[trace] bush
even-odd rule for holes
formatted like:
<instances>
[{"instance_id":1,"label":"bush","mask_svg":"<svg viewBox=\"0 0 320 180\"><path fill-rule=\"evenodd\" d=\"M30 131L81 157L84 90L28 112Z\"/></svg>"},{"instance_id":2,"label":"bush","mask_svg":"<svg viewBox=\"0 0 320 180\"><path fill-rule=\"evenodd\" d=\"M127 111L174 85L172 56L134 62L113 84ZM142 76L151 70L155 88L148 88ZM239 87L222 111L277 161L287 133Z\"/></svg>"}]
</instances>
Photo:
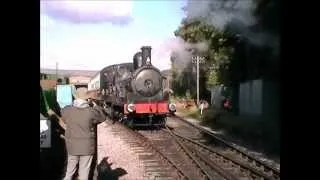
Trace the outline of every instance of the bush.
<instances>
[{"instance_id":1,"label":"bush","mask_svg":"<svg viewBox=\"0 0 320 180\"><path fill-rule=\"evenodd\" d=\"M221 129L225 130L229 134L239 138L259 148L265 149L267 152L278 154L280 151L280 130L279 126L276 122L278 120L264 119L257 117L248 117L250 116L245 117L235 116L230 113L225 112L219 110L215 108L209 108L206 112L203 118L202 124L207 125L214 129Z\"/></svg>"},{"instance_id":2,"label":"bush","mask_svg":"<svg viewBox=\"0 0 320 180\"><path fill-rule=\"evenodd\" d=\"M212 127L218 128L218 124L216 123L219 118L221 115L221 111L215 108L209 108L204 111L203 119L202 120L202 124L204 125L208 125Z\"/></svg>"}]
</instances>

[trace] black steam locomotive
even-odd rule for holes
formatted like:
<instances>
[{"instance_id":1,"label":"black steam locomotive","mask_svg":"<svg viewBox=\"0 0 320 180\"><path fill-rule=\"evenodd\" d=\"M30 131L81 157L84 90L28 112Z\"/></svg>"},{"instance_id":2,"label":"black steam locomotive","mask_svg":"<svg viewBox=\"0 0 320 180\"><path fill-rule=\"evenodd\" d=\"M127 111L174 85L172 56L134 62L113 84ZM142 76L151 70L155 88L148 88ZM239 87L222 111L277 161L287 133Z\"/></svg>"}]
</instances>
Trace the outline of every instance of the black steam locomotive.
<instances>
[{"instance_id":1,"label":"black steam locomotive","mask_svg":"<svg viewBox=\"0 0 320 180\"><path fill-rule=\"evenodd\" d=\"M136 53L133 58L133 63L125 63L112 65L104 68L95 76L91 80L88 85L89 91L94 93L98 96L102 98L106 112L114 120L118 120L130 126L161 126L165 125L167 115L170 114L176 110L175 104L169 102L168 96L168 92L164 91L165 82L165 78L158 69L151 64L151 46L143 46L140 52Z\"/></svg>"}]
</instances>

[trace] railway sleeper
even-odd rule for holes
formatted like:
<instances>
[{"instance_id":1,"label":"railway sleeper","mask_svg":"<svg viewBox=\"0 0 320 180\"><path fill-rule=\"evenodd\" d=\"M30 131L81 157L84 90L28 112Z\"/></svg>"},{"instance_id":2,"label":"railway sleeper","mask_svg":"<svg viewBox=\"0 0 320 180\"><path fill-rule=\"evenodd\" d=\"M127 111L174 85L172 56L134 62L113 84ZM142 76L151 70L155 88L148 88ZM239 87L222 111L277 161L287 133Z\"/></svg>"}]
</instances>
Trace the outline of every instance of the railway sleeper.
<instances>
[{"instance_id":1,"label":"railway sleeper","mask_svg":"<svg viewBox=\"0 0 320 180\"><path fill-rule=\"evenodd\" d=\"M142 151L146 152L146 149L143 147L135 147L133 148L129 148L132 150L136 152L142 152Z\"/></svg>"},{"instance_id":2,"label":"railway sleeper","mask_svg":"<svg viewBox=\"0 0 320 180\"><path fill-rule=\"evenodd\" d=\"M131 149L136 153L151 153L149 152L144 148L137 148L135 149Z\"/></svg>"},{"instance_id":3,"label":"railway sleeper","mask_svg":"<svg viewBox=\"0 0 320 180\"><path fill-rule=\"evenodd\" d=\"M153 180L166 179L175 179L177 178L172 178L174 177L167 175L169 174L149 174L149 179Z\"/></svg>"},{"instance_id":4,"label":"railway sleeper","mask_svg":"<svg viewBox=\"0 0 320 180\"><path fill-rule=\"evenodd\" d=\"M142 163L144 167L149 168L155 168L159 167L165 170L169 169L162 166L164 165L157 163Z\"/></svg>"},{"instance_id":5,"label":"railway sleeper","mask_svg":"<svg viewBox=\"0 0 320 180\"><path fill-rule=\"evenodd\" d=\"M147 152L138 152L136 153L140 156L148 156L146 155L151 156L153 155L153 153Z\"/></svg>"},{"instance_id":6,"label":"railway sleeper","mask_svg":"<svg viewBox=\"0 0 320 180\"><path fill-rule=\"evenodd\" d=\"M164 164L159 161L160 160L147 161L149 160L139 158L142 163L145 164Z\"/></svg>"},{"instance_id":7,"label":"railway sleeper","mask_svg":"<svg viewBox=\"0 0 320 180\"><path fill-rule=\"evenodd\" d=\"M146 167L145 172L150 173L155 173L163 175L168 173L170 171L165 170L164 171L162 167L158 167L156 168L154 167L150 168Z\"/></svg>"},{"instance_id":8,"label":"railway sleeper","mask_svg":"<svg viewBox=\"0 0 320 180\"><path fill-rule=\"evenodd\" d=\"M157 177L156 180L176 180L176 179L170 176L171 177L167 177L163 176L161 177Z\"/></svg>"},{"instance_id":9,"label":"railway sleeper","mask_svg":"<svg viewBox=\"0 0 320 180\"><path fill-rule=\"evenodd\" d=\"M155 154L151 153L144 153L146 154L141 154L140 153L139 158L144 160L147 161L151 161L156 158Z\"/></svg>"}]
</instances>

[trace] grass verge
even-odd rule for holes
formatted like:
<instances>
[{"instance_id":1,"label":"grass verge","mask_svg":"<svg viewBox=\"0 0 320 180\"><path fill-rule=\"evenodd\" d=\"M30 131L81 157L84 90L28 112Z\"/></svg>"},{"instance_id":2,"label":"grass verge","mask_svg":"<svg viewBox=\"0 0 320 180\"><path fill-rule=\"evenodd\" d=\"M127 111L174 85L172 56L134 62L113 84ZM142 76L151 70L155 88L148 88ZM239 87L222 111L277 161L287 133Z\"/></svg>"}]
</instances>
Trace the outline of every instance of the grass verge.
<instances>
[{"instance_id":1,"label":"grass verge","mask_svg":"<svg viewBox=\"0 0 320 180\"><path fill-rule=\"evenodd\" d=\"M195 107L184 108L180 107L181 108L177 108L177 112L178 112L184 117L188 117L196 119L200 119L198 120L202 119L202 118L198 109Z\"/></svg>"}]
</instances>

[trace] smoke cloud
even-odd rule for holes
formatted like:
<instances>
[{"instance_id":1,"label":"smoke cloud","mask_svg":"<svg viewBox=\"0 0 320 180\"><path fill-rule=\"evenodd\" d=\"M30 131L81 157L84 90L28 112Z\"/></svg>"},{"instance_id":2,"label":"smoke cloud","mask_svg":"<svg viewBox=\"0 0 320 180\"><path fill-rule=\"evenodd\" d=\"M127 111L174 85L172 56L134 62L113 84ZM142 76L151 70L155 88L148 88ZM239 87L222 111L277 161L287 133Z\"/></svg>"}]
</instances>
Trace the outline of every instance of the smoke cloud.
<instances>
[{"instance_id":1,"label":"smoke cloud","mask_svg":"<svg viewBox=\"0 0 320 180\"><path fill-rule=\"evenodd\" d=\"M180 71L187 67L188 64L192 61L193 55L190 49L194 49L198 52L204 52L208 50L208 43L205 41L197 43L194 44L185 42L182 38L178 37L174 38L172 38L168 39L164 42L155 48L155 52L154 56L157 58L161 56L172 57L173 55L175 62L174 62L176 69L177 67Z\"/></svg>"},{"instance_id":2,"label":"smoke cloud","mask_svg":"<svg viewBox=\"0 0 320 180\"><path fill-rule=\"evenodd\" d=\"M109 22L113 24L122 25L126 25L132 21L131 13L132 7L132 3L129 1L85 1L77 0L79 1L63 0L55 0L57 1L49 0L41 0L41 12L46 14L57 19L64 20L73 23L94 23Z\"/></svg>"},{"instance_id":3,"label":"smoke cloud","mask_svg":"<svg viewBox=\"0 0 320 180\"><path fill-rule=\"evenodd\" d=\"M223 30L228 23L235 19L240 22L245 26L249 26L255 24L255 18L251 14L254 7L252 0L213 0L209 1L189 1L185 9L187 13L187 19L191 20L200 18L205 20L209 24L214 26L219 29Z\"/></svg>"},{"instance_id":4,"label":"smoke cloud","mask_svg":"<svg viewBox=\"0 0 320 180\"><path fill-rule=\"evenodd\" d=\"M274 55L279 53L279 37L269 33L263 30L253 30L253 26L257 25L257 19L253 16L253 11L257 5L253 3L255 1L253 0L207 0L197 1L189 0L186 7L184 8L186 13L186 20L200 19L211 25L212 25L221 30L226 30L234 34L238 34L240 38L245 40L257 46L265 46L273 48ZM183 63L185 66L186 62L182 59L190 59L190 53L182 50L189 45L185 43L179 38L174 44L178 46L178 48L172 48L176 49L182 60L179 60L179 63Z\"/></svg>"}]
</instances>

